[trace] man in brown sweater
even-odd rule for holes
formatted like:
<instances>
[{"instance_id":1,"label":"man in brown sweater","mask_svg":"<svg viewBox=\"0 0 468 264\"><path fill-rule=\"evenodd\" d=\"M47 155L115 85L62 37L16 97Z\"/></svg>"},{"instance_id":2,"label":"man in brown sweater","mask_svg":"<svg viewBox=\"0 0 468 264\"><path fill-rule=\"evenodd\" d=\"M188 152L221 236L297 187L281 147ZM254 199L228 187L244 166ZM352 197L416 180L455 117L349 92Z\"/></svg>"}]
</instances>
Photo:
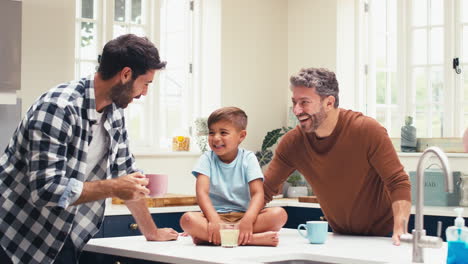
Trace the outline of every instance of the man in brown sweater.
<instances>
[{"instance_id":1,"label":"man in brown sweater","mask_svg":"<svg viewBox=\"0 0 468 264\"><path fill-rule=\"evenodd\" d=\"M299 126L284 135L277 148L273 159L265 173L265 201L269 202L278 191L279 187L294 170L298 170L310 184L319 201L322 211L334 232L343 234L384 236L393 232L392 238L396 246L400 244L399 236L407 231L404 223L408 222L411 205L410 181L399 160L386 131L377 121L358 112L339 108L338 83L334 73L324 69L309 68L303 69L296 75L290 78L292 94L293 111L300 122Z\"/></svg>"}]
</instances>

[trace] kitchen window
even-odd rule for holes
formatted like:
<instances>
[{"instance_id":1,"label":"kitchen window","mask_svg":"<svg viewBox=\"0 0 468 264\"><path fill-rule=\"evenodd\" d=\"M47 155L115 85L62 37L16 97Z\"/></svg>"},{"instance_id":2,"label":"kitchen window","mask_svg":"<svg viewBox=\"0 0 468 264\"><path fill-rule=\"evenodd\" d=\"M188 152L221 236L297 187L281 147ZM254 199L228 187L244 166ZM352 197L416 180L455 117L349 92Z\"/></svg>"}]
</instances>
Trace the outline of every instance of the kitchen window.
<instances>
[{"instance_id":1,"label":"kitchen window","mask_svg":"<svg viewBox=\"0 0 468 264\"><path fill-rule=\"evenodd\" d=\"M148 91L148 95L136 100L125 109L126 120L132 149L135 154L168 152L171 148L172 137L176 135L188 135L191 124L199 111L191 98L197 98L192 80L193 28L194 21L193 8L194 2L187 0L113 0L109 1L91 0L78 0L76 8L76 39L75 74L77 78L94 73L96 69L98 54L106 42L120 35L130 33L148 37L156 46L160 52L161 59L168 62L166 69L156 74L154 83Z\"/></svg>"},{"instance_id":2,"label":"kitchen window","mask_svg":"<svg viewBox=\"0 0 468 264\"><path fill-rule=\"evenodd\" d=\"M397 0L370 0L362 3L363 37L367 47L364 52L365 63L363 63L366 95L366 113L375 118L386 127L391 137L400 137L400 128L404 124L405 116L413 116L418 137L460 137L468 124L468 0L413 0L409 1ZM458 58L459 65L454 70L453 63Z\"/></svg>"}]
</instances>

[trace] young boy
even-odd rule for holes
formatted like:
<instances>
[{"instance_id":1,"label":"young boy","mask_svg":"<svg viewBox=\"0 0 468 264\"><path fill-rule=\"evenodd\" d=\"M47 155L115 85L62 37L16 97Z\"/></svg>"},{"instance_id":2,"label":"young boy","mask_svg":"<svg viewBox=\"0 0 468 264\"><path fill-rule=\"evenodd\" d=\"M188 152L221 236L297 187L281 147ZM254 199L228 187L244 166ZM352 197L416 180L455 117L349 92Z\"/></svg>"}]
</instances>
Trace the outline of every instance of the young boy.
<instances>
[{"instance_id":1,"label":"young boy","mask_svg":"<svg viewBox=\"0 0 468 264\"><path fill-rule=\"evenodd\" d=\"M278 232L288 219L285 210L279 207L275 208L264 208L263 174L254 153L238 147L246 136L247 116L243 110L235 107L224 107L213 112L208 119L209 136L208 141L211 151L207 151L201 156L192 173L197 177L196 184L196 192L198 203L203 212L188 212L181 217L180 224L184 231L193 238L194 244L210 243L220 245L220 222L239 222L239 232L238 245L247 245L278 246Z\"/></svg>"}]
</instances>

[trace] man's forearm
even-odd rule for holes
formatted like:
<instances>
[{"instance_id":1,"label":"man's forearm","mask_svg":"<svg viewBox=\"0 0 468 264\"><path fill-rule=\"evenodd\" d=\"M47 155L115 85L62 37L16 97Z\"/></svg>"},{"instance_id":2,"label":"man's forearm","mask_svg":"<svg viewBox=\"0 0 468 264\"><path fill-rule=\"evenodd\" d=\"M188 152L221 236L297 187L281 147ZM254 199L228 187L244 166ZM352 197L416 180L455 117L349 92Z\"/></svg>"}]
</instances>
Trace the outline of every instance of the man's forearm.
<instances>
[{"instance_id":1,"label":"man's forearm","mask_svg":"<svg viewBox=\"0 0 468 264\"><path fill-rule=\"evenodd\" d=\"M82 191L80 197L71 205L76 205L89 202L105 199L113 196L113 184L111 180L100 180L98 181L84 182Z\"/></svg>"},{"instance_id":2,"label":"man's forearm","mask_svg":"<svg viewBox=\"0 0 468 264\"><path fill-rule=\"evenodd\" d=\"M157 227L151 216L146 204L146 199L140 199L138 200L126 201L125 203L128 208L132 214L137 224L139 229L144 236L149 240L154 236L157 231Z\"/></svg>"},{"instance_id":3,"label":"man's forearm","mask_svg":"<svg viewBox=\"0 0 468 264\"><path fill-rule=\"evenodd\" d=\"M395 227L399 227L406 228L406 226L404 226L405 222L407 226L409 218L409 217L411 210L411 202L406 200L397 200L392 203L392 208L394 219L394 229L395 231ZM405 232L407 231L406 229Z\"/></svg>"}]
</instances>

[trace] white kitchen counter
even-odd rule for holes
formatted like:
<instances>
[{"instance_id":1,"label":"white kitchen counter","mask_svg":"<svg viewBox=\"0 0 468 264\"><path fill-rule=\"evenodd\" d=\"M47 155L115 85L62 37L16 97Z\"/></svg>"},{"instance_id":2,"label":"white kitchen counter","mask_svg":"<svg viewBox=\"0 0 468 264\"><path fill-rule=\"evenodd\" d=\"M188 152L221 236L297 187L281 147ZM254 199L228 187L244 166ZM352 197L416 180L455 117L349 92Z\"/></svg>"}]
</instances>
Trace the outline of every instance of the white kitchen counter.
<instances>
[{"instance_id":1,"label":"white kitchen counter","mask_svg":"<svg viewBox=\"0 0 468 264\"><path fill-rule=\"evenodd\" d=\"M328 263L393 263L397 264L411 263L412 255L412 244L404 244L397 246L392 245L392 238L381 237L345 236L330 233L327 242L321 245L310 244L293 229L281 229L280 234L280 244L276 247L243 246L235 248L224 248L217 246L195 246L190 237L179 237L178 241L162 242L147 242L143 236L104 238L91 239L84 249L85 251L169 263L189 263L198 264L221 263L231 263L242 264L261 263L278 260L293 259L306 259L318 261L331 261ZM446 263L447 244L443 242L443 247L439 249L424 249L425 263Z\"/></svg>"},{"instance_id":2,"label":"white kitchen counter","mask_svg":"<svg viewBox=\"0 0 468 264\"><path fill-rule=\"evenodd\" d=\"M277 199L267 204L267 207L278 206L283 207L288 206L293 207L316 208L320 208L320 205L317 203L308 203L298 202L297 199ZM149 208L150 213L166 213L179 212L196 211L200 211L199 206L174 206L172 207L153 207ZM443 216L450 216L455 217L456 215L453 209L457 207L449 207L425 206L423 210L424 215ZM125 205L120 205L108 204L105 211L105 215L130 215L130 212ZM463 213L463 217L468 217L468 209L466 206ZM415 212L415 208L413 205L411 212L413 215Z\"/></svg>"}]
</instances>

